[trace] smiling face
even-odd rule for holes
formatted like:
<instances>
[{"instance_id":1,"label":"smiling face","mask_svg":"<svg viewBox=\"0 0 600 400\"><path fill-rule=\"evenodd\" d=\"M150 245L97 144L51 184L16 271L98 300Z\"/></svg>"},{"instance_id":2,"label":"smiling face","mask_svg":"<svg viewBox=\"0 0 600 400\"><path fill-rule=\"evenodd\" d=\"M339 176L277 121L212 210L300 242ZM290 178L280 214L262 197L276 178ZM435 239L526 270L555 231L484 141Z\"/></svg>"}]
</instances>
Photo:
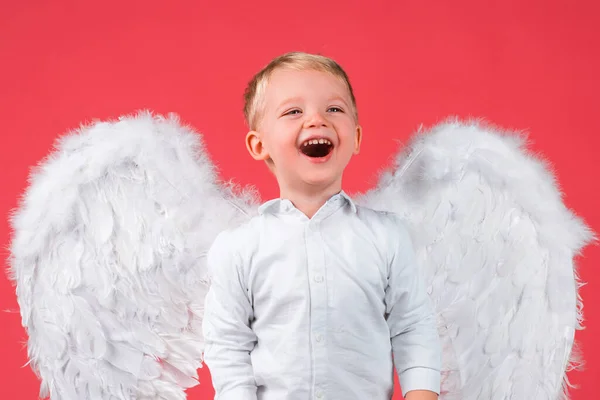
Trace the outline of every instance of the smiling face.
<instances>
[{"instance_id":1,"label":"smiling face","mask_svg":"<svg viewBox=\"0 0 600 400\"><path fill-rule=\"evenodd\" d=\"M353 155L358 153L361 140L361 129L356 120L349 90L343 80L327 72L281 68L274 71L270 77L264 95L263 104L257 129L248 133L246 142L249 152L256 160L265 160L276 177L283 197L288 192L300 191L310 193L326 190L335 192L341 190L343 171Z\"/></svg>"}]
</instances>

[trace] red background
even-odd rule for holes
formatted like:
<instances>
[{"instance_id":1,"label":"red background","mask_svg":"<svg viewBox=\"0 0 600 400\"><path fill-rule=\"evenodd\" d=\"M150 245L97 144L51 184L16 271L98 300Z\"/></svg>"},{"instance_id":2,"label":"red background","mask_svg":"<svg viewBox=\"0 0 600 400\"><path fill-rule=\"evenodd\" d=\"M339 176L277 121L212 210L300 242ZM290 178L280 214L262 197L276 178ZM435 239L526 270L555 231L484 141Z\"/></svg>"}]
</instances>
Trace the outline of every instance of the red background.
<instances>
[{"instance_id":1,"label":"red background","mask_svg":"<svg viewBox=\"0 0 600 400\"><path fill-rule=\"evenodd\" d=\"M355 87L365 138L361 155L354 159L348 170L345 189L350 193L371 188L378 171L420 124L430 125L450 115L483 117L504 127L529 130L533 147L553 163L567 203L596 230L600 232L598 134L600 50L599 7L595 1L454 1L340 1L336 2L228 1L146 2L4 1L0 8L0 102L1 140L0 242L7 245L10 233L5 218L25 188L28 168L47 154L55 137L87 120L116 117L145 107L160 113L175 112L205 135L208 148L220 167L223 178L256 185L265 199L278 195L276 184L262 163L253 162L244 148L245 127L242 114L242 93L249 78L275 55L292 50L318 52L334 57L347 69ZM1 332L0 399L36 399L39 384L26 363L25 338L12 285L3 275L0 279ZM573 392L574 400L596 398L595 386L600 375L600 311L598 290L600 250L590 246L579 261L581 275L589 284L583 290L587 329L577 334L587 361L587 369L570 377L581 388ZM206 399L212 392L206 368L201 375L203 385L190 391L190 399Z\"/></svg>"}]
</instances>

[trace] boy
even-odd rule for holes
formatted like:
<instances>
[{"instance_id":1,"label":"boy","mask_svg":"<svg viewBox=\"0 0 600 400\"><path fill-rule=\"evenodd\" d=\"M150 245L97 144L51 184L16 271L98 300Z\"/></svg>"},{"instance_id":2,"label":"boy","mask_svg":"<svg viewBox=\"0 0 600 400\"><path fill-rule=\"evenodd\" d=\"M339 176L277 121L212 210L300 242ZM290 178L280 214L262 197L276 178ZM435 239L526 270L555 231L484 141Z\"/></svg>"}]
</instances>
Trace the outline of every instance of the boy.
<instances>
[{"instance_id":1,"label":"boy","mask_svg":"<svg viewBox=\"0 0 600 400\"><path fill-rule=\"evenodd\" d=\"M280 198L265 202L259 209L259 214L243 226L223 232L217 237L208 254L211 287L206 299L203 328L205 340L205 361L211 372L217 400L305 400L309 399L372 400L390 400L393 389L393 356L403 392L408 400L436 400L440 387L441 350L434 315L416 266L409 236L396 216L356 206L341 188L343 171L353 155L359 153L362 131L358 123L355 99L346 72L331 59L303 53L290 53L275 59L252 79L246 93L245 115L251 130L246 137L247 148L254 159L264 161L276 177L280 190Z\"/></svg>"}]
</instances>

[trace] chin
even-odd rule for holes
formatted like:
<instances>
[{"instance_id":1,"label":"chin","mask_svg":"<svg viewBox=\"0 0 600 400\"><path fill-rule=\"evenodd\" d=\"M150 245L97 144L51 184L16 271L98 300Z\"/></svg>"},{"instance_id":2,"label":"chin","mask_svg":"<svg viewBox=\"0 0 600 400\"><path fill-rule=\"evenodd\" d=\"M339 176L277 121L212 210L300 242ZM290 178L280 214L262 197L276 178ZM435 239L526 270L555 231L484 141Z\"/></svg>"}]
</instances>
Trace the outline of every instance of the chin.
<instances>
[{"instance_id":1,"label":"chin","mask_svg":"<svg viewBox=\"0 0 600 400\"><path fill-rule=\"evenodd\" d=\"M335 176L312 176L310 177L301 178L301 181L306 185L310 187L319 188L327 188L337 184L341 184L341 177Z\"/></svg>"}]
</instances>

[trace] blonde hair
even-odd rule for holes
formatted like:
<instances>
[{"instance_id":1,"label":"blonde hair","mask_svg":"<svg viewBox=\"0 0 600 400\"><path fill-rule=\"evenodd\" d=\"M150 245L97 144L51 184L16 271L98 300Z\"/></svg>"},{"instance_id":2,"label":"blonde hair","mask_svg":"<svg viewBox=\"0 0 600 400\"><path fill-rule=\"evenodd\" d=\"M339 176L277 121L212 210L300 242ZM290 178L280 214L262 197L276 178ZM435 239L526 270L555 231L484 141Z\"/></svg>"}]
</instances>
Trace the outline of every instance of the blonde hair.
<instances>
[{"instance_id":1,"label":"blonde hair","mask_svg":"<svg viewBox=\"0 0 600 400\"><path fill-rule=\"evenodd\" d=\"M258 123L266 89L270 78L274 71L285 68L300 70L311 70L329 73L342 80L347 87L350 96L353 115L356 121L358 121L358 115L355 96L347 74L339 64L332 59L324 56L311 54L302 52L290 52L274 58L270 63L255 75L246 88L244 96L244 114L248 125L251 130L256 130Z\"/></svg>"}]
</instances>

